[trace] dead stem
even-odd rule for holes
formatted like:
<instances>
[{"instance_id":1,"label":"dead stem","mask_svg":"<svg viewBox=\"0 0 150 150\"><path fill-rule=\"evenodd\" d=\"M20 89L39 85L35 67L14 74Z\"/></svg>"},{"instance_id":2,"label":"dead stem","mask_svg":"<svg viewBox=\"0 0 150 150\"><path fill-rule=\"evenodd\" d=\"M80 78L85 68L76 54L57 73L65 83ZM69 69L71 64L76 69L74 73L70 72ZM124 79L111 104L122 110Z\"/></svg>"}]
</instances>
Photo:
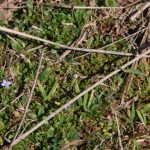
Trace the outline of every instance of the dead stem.
<instances>
[{"instance_id":1,"label":"dead stem","mask_svg":"<svg viewBox=\"0 0 150 150\"><path fill-rule=\"evenodd\" d=\"M0 26L0 31L1 31L17 35L21 36L35 40L40 41L44 43L49 44L60 47L60 48L72 50L77 51L89 52L98 53L106 54L111 55L127 56L133 56L133 54L131 53L121 52L115 51L111 51L101 50L107 47L117 43L124 40L137 34L138 33L139 33L146 30L149 27L143 28L144 29L138 31L133 34L132 34L127 37L121 39L105 46L101 48L97 49L80 48L74 47L69 47L69 46L54 42L50 41L51 40L47 40L34 36L32 36L32 35L21 32L14 30L4 27Z\"/></svg>"},{"instance_id":2,"label":"dead stem","mask_svg":"<svg viewBox=\"0 0 150 150\"><path fill-rule=\"evenodd\" d=\"M121 150L123 150L123 148L122 143L120 130L118 118L116 112L114 112L116 122L117 126L118 135L119 143Z\"/></svg>"},{"instance_id":3,"label":"dead stem","mask_svg":"<svg viewBox=\"0 0 150 150\"><path fill-rule=\"evenodd\" d=\"M150 49L148 50L142 54L139 55L130 61L123 65L118 69L117 69L104 77L104 78L100 80L87 89L82 92L78 95L65 104L54 112L49 115L43 120L36 125L32 128L23 134L18 137L17 139L12 142L11 146L13 146L17 144L28 136L36 130L43 125L52 118L58 114L66 108L69 107L81 97L96 87L102 84L103 84L103 82L109 79L113 76L115 75L126 68L142 58L146 55L150 53Z\"/></svg>"},{"instance_id":4,"label":"dead stem","mask_svg":"<svg viewBox=\"0 0 150 150\"><path fill-rule=\"evenodd\" d=\"M37 80L40 70L43 58L44 54L44 49L41 53L41 55L38 67L35 78L33 84L29 97L25 110L24 114L21 121L17 131L16 132L15 136L12 142L13 143L16 139L20 131L26 117L30 103L32 99L32 97L36 84ZM12 145L11 143L9 150L11 150L12 146Z\"/></svg>"}]
</instances>

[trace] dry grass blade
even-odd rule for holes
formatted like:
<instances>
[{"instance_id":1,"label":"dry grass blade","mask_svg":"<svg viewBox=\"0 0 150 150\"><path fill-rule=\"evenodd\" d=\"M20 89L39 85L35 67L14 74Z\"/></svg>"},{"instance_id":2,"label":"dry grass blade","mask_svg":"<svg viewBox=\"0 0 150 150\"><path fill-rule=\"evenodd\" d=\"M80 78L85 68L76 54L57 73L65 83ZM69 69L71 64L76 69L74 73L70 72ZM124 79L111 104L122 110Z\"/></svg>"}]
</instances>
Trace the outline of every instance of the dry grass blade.
<instances>
[{"instance_id":1,"label":"dry grass blade","mask_svg":"<svg viewBox=\"0 0 150 150\"><path fill-rule=\"evenodd\" d=\"M127 56L133 56L133 54L132 53L120 52L115 51L111 51L101 50L107 47L123 40L127 39L127 37L124 38L115 42L114 42L99 49L93 49L83 48L71 47L61 44L47 40L28 34L14 30L4 27L0 26L0 31L1 31L17 35L27 38L28 38L42 42L47 43L45 44L49 44L60 47L60 48L72 50L77 51L90 52L95 53L99 53L111 55ZM145 28L129 36L128 37L128 38L134 35L136 35L136 34L146 30L148 27Z\"/></svg>"},{"instance_id":2,"label":"dry grass blade","mask_svg":"<svg viewBox=\"0 0 150 150\"><path fill-rule=\"evenodd\" d=\"M124 105L125 101L125 97L127 93L128 93L132 82L134 78L134 75L133 74L129 74L127 78L127 80L123 93L121 97L121 105ZM141 44L142 46L145 42L146 43L148 36L149 30L150 29L146 30L144 34L142 39ZM138 65L138 61L137 60L134 64L133 63L131 68L136 69L137 69ZM144 65L145 62L145 58L142 58L143 62ZM143 50L143 51L147 49L148 49L148 47ZM149 22L148 27L150 24Z\"/></svg>"},{"instance_id":3,"label":"dry grass blade","mask_svg":"<svg viewBox=\"0 0 150 150\"><path fill-rule=\"evenodd\" d=\"M61 150L67 150L65 149L72 147L70 146L79 145L85 142L84 140L76 140L71 142L70 142L61 148Z\"/></svg>"},{"instance_id":4,"label":"dry grass blade","mask_svg":"<svg viewBox=\"0 0 150 150\"><path fill-rule=\"evenodd\" d=\"M14 99L11 103L12 105L14 103L24 95L24 92L22 93ZM0 112L4 111L5 109L9 107L9 105L6 105L5 107L0 110Z\"/></svg>"},{"instance_id":5,"label":"dry grass blade","mask_svg":"<svg viewBox=\"0 0 150 150\"><path fill-rule=\"evenodd\" d=\"M150 7L150 2L149 2L145 4L142 8L137 11L137 14L136 12L133 16L132 15L130 19L132 20L130 21L134 21L138 16L139 18L139 16L143 11L149 7Z\"/></svg>"},{"instance_id":6,"label":"dry grass blade","mask_svg":"<svg viewBox=\"0 0 150 150\"><path fill-rule=\"evenodd\" d=\"M148 50L142 54L139 55L130 61L123 65L118 69L117 69L104 77L104 78L100 80L87 89L82 92L78 95L72 99L64 105L58 109L54 112L52 113L39 123L31 129L18 137L17 139L12 142L11 146L14 146L15 145L24 139L36 130L43 125L52 118L58 114L63 110L68 107L75 102L81 97L96 87L102 84L103 84L103 82L109 79L113 76L121 71L134 63L145 56L146 55L150 53L150 49Z\"/></svg>"},{"instance_id":7,"label":"dry grass blade","mask_svg":"<svg viewBox=\"0 0 150 150\"><path fill-rule=\"evenodd\" d=\"M32 99L32 97L36 84L37 80L40 70L43 58L44 54L44 50L43 52L42 50L41 55L38 67L35 78L33 84L29 97L25 110L25 111L20 124L16 133L16 134L15 136L13 140L14 142L17 137L20 131L25 119L29 106ZM13 148L12 147L12 146L11 144L9 149Z\"/></svg>"},{"instance_id":8,"label":"dry grass blade","mask_svg":"<svg viewBox=\"0 0 150 150\"><path fill-rule=\"evenodd\" d=\"M125 103L125 97L126 95L129 91L131 84L133 80L134 76L133 74L129 74L126 80L126 84L123 92L121 98L121 105L124 105ZM132 68L131 66L132 69L136 69L138 64L138 62L134 62L136 63L132 64Z\"/></svg>"},{"instance_id":9,"label":"dry grass blade","mask_svg":"<svg viewBox=\"0 0 150 150\"><path fill-rule=\"evenodd\" d=\"M72 9L76 9L74 10L79 9L83 9L88 10L95 9L99 10L100 9L122 9L125 7L106 7L92 6L83 6L71 5L63 3L56 3L53 2L49 3L44 3L42 4L41 2L41 5L45 5L45 4L55 7L61 8Z\"/></svg>"},{"instance_id":10,"label":"dry grass blade","mask_svg":"<svg viewBox=\"0 0 150 150\"><path fill-rule=\"evenodd\" d=\"M113 9L117 9L117 10L119 9L123 9L129 7L130 7L139 3L141 1L135 1L137 2L124 6L120 6L116 7L118 6L114 7L116 6L110 7L101 7L92 5L88 6L84 6L70 5L63 3L57 3L53 2L49 3L42 3L39 5L46 5L44 4L49 5L54 7L63 8L70 9L74 9L74 10L78 9L93 10L91 9L96 10L102 10Z\"/></svg>"},{"instance_id":11,"label":"dry grass blade","mask_svg":"<svg viewBox=\"0 0 150 150\"><path fill-rule=\"evenodd\" d=\"M74 46L76 46L80 44L81 42L82 44L82 42L86 37L87 33L86 30L80 38L79 36L79 39L72 44L71 47ZM62 61L71 51L72 50L66 50L59 58L57 62L55 63L58 63Z\"/></svg>"},{"instance_id":12,"label":"dry grass blade","mask_svg":"<svg viewBox=\"0 0 150 150\"><path fill-rule=\"evenodd\" d=\"M116 124L117 124L118 136L119 141L120 149L123 150L123 148L122 143L120 130L118 118L116 112L114 112L115 116Z\"/></svg>"}]
</instances>

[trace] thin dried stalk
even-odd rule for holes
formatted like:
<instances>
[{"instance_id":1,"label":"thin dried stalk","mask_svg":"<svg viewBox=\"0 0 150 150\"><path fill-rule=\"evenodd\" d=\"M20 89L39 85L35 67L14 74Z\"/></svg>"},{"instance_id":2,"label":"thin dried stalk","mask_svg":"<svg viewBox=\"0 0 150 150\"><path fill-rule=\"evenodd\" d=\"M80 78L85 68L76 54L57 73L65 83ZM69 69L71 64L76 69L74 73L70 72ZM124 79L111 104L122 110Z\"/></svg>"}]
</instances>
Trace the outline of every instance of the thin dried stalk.
<instances>
[{"instance_id":1,"label":"thin dried stalk","mask_svg":"<svg viewBox=\"0 0 150 150\"><path fill-rule=\"evenodd\" d=\"M43 52L42 50L41 55L38 67L35 78L33 84L29 97L26 107L25 111L19 126L15 136L13 140L14 142L17 137L20 131L26 117L26 115L28 111L29 106L31 102L33 93L36 85L37 80L40 70L43 58L44 54L44 50ZM12 144L11 144L9 149L13 148L12 147Z\"/></svg>"},{"instance_id":2,"label":"thin dried stalk","mask_svg":"<svg viewBox=\"0 0 150 150\"><path fill-rule=\"evenodd\" d=\"M145 28L129 36L114 42L110 44L103 47L99 49L92 49L84 48L70 47L65 45L50 41L51 40L47 40L34 36L32 36L32 35L21 32L14 30L4 27L0 26L0 31L1 31L17 35L28 38L39 41L43 42L47 44L49 44L60 47L60 48L72 50L77 51L89 52L98 53L113 55L126 56L133 56L133 54L131 53L122 52L110 51L102 50L102 48L104 49L105 48L112 45L117 43L130 37L136 35L136 34L146 30L148 27Z\"/></svg>"},{"instance_id":3,"label":"thin dried stalk","mask_svg":"<svg viewBox=\"0 0 150 150\"><path fill-rule=\"evenodd\" d=\"M24 94L24 92L22 93L18 96L12 101L11 102L10 104L13 104L14 103L21 98ZM4 111L4 110L9 107L11 106L7 105L5 107L0 110L0 112Z\"/></svg>"},{"instance_id":4,"label":"thin dried stalk","mask_svg":"<svg viewBox=\"0 0 150 150\"><path fill-rule=\"evenodd\" d=\"M143 11L149 7L150 7L150 2L147 3L140 9L132 16L131 16L130 20L133 21L140 16L140 15Z\"/></svg>"},{"instance_id":5,"label":"thin dried stalk","mask_svg":"<svg viewBox=\"0 0 150 150\"><path fill-rule=\"evenodd\" d=\"M103 82L109 79L113 76L121 71L134 63L142 58L146 55L150 53L150 49L148 50L142 54L139 55L130 61L123 65L118 69L117 69L104 77L104 78L100 80L87 89L82 92L78 95L65 104L54 112L52 113L43 120L36 125L31 129L26 132L18 137L15 141L13 141L11 145L13 146L17 144L28 136L43 125L52 118L54 117L62 111L70 106L75 102L81 97L96 87L102 84L103 84Z\"/></svg>"},{"instance_id":6,"label":"thin dried stalk","mask_svg":"<svg viewBox=\"0 0 150 150\"><path fill-rule=\"evenodd\" d=\"M116 123L117 125L118 137L119 141L120 149L123 150L122 142L121 138L121 134L119 124L118 118L116 112L114 112L115 116Z\"/></svg>"}]
</instances>

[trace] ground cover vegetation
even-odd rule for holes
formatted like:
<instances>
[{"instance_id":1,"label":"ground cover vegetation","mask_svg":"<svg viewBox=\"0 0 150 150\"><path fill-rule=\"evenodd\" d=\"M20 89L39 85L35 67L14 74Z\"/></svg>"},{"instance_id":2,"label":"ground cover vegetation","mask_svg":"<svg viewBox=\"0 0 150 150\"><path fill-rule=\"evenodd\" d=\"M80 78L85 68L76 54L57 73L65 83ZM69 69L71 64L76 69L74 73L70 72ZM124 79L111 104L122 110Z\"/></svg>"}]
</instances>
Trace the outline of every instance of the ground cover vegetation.
<instances>
[{"instance_id":1,"label":"ground cover vegetation","mask_svg":"<svg viewBox=\"0 0 150 150\"><path fill-rule=\"evenodd\" d=\"M150 2L145 0L12 0L0 0L0 104L0 149L27 150L78 150L124 150L148 150L150 147L150 51Z\"/></svg>"}]
</instances>

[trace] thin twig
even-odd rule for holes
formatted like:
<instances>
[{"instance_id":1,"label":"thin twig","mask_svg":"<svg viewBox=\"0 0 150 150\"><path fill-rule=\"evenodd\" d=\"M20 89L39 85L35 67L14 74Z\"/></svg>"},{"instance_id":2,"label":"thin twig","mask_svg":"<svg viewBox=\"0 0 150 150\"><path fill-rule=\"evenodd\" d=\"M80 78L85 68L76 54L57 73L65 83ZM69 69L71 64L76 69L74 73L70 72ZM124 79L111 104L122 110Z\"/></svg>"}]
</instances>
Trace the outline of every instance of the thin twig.
<instances>
[{"instance_id":1,"label":"thin twig","mask_svg":"<svg viewBox=\"0 0 150 150\"><path fill-rule=\"evenodd\" d=\"M73 10L82 9L88 10L91 9L95 9L93 10L98 9L96 10L105 9L121 9L134 6L135 5L139 3L140 1L140 0L138 1L133 3L125 6L113 7L106 7L92 6L82 6L72 5L68 5L64 3L55 4L49 3L40 3L40 6L46 5L50 6L63 8L70 9L75 9ZM14 7L8 6L1 6L0 9L16 9L27 8L27 6L25 5L21 5L23 6L12 6ZM34 8L39 7L39 5L37 6L33 6ZM146 3L142 3L141 5L145 4Z\"/></svg>"},{"instance_id":2,"label":"thin twig","mask_svg":"<svg viewBox=\"0 0 150 150\"><path fill-rule=\"evenodd\" d=\"M121 105L124 106L125 102L125 97L127 93L128 93L131 86L132 82L134 78L134 74L129 74L127 77L125 86L121 97ZM133 69L136 69L138 64L138 61L137 60L134 64L133 63L131 68Z\"/></svg>"},{"instance_id":3,"label":"thin twig","mask_svg":"<svg viewBox=\"0 0 150 150\"><path fill-rule=\"evenodd\" d=\"M125 102L125 95L128 93L131 86L131 84L134 78L134 74L129 74L126 81L127 81L123 92L121 98L121 105L123 106ZM143 45L146 41L148 37L148 31L150 30L146 30L144 34L141 42L140 45ZM131 68L133 69L137 69L138 63L138 62L137 60L134 64L133 63ZM145 58L142 58L143 62L144 65L144 62ZM142 51L144 51L146 49L148 49L148 47L143 50ZM149 27L150 23L150 21L148 25Z\"/></svg>"},{"instance_id":4,"label":"thin twig","mask_svg":"<svg viewBox=\"0 0 150 150\"><path fill-rule=\"evenodd\" d=\"M44 45L41 45L37 46L27 50L24 52L22 53L26 53L34 51L38 49L44 48Z\"/></svg>"},{"instance_id":5,"label":"thin twig","mask_svg":"<svg viewBox=\"0 0 150 150\"><path fill-rule=\"evenodd\" d=\"M41 5L49 5L50 6L63 8L70 9L75 9L73 10L79 9L88 10L95 9L93 10L98 9L96 10L103 9L121 9L125 8L130 7L137 4L139 1L135 2L135 3L124 6L114 7L106 7L92 6L80 6L70 5L63 3L56 4L54 3L41 3Z\"/></svg>"},{"instance_id":6,"label":"thin twig","mask_svg":"<svg viewBox=\"0 0 150 150\"><path fill-rule=\"evenodd\" d=\"M70 6L74 9L123 9L125 7L102 7L94 6L96 7L92 6Z\"/></svg>"},{"instance_id":7,"label":"thin twig","mask_svg":"<svg viewBox=\"0 0 150 150\"><path fill-rule=\"evenodd\" d=\"M44 50L43 52L42 50L41 55L38 67L35 78L33 84L29 97L26 107L25 111L19 126L15 136L13 140L12 142L13 143L14 140L15 142L15 140L17 137L23 124L28 110L30 103L32 99L32 97L36 84L37 80L40 70L43 58L44 54ZM9 149L11 150L12 146L13 145L11 144Z\"/></svg>"},{"instance_id":8,"label":"thin twig","mask_svg":"<svg viewBox=\"0 0 150 150\"><path fill-rule=\"evenodd\" d=\"M98 9L96 10L101 9L122 9L126 7L102 7L94 6L96 7L92 6L81 6L67 5L63 3L57 4L52 4L48 3L48 5L55 7L59 7L69 9L83 9L87 10L92 9ZM11 7L7 6L3 6L1 7L0 8L1 9L15 9L26 8L26 6L15 6ZM42 4L44 5L45 4L46 6L47 3ZM33 7L38 7L36 6L35 6Z\"/></svg>"},{"instance_id":9,"label":"thin twig","mask_svg":"<svg viewBox=\"0 0 150 150\"><path fill-rule=\"evenodd\" d=\"M20 96L21 98L24 94L24 92L22 93L14 99L14 100L9 103L12 104L18 100L19 98L20 100ZM7 107L11 107L8 105L5 106L5 107L0 110L0 112L4 111Z\"/></svg>"},{"instance_id":10,"label":"thin twig","mask_svg":"<svg viewBox=\"0 0 150 150\"><path fill-rule=\"evenodd\" d=\"M82 43L82 42L85 38L87 34L86 30L80 38L79 36L79 40L75 42L71 45L71 47L74 46L76 46ZM59 58L57 62L55 63L58 63L62 61L71 51L72 50L66 50Z\"/></svg>"},{"instance_id":11,"label":"thin twig","mask_svg":"<svg viewBox=\"0 0 150 150\"><path fill-rule=\"evenodd\" d=\"M68 143L59 150L65 150L71 147L71 146L80 145L84 143L86 141L84 140L76 140L72 141Z\"/></svg>"},{"instance_id":12,"label":"thin twig","mask_svg":"<svg viewBox=\"0 0 150 150\"><path fill-rule=\"evenodd\" d=\"M72 50L77 51L89 52L98 53L113 55L126 56L133 56L133 54L131 53L121 52L111 51L101 50L116 43L126 39L140 32L145 31L148 27L145 28L141 30L134 33L127 37L114 42L99 49L92 49L84 48L70 47L59 43L53 42L49 40L47 40L28 34L14 30L4 27L0 26L0 31L1 31L5 32L10 33L21 36L35 40L43 42L47 44L49 44L60 47L60 48Z\"/></svg>"},{"instance_id":13,"label":"thin twig","mask_svg":"<svg viewBox=\"0 0 150 150\"><path fill-rule=\"evenodd\" d=\"M80 56L78 56L72 59L76 60L80 58L84 57L90 54L91 53L86 53Z\"/></svg>"},{"instance_id":14,"label":"thin twig","mask_svg":"<svg viewBox=\"0 0 150 150\"><path fill-rule=\"evenodd\" d=\"M77 46L81 44L83 40L85 40L88 34L88 29L87 31L88 28L96 25L96 24L95 20L94 22L90 22L90 23L84 25L80 34L79 38L74 42L73 41L73 45L72 43L70 47ZM72 50L66 50L59 58L57 62L55 63L58 63L62 61L71 51Z\"/></svg>"},{"instance_id":15,"label":"thin twig","mask_svg":"<svg viewBox=\"0 0 150 150\"><path fill-rule=\"evenodd\" d=\"M123 150L123 148L122 143L120 130L119 123L116 112L114 112L116 122L117 126L118 135L119 143L121 150Z\"/></svg>"},{"instance_id":16,"label":"thin twig","mask_svg":"<svg viewBox=\"0 0 150 150\"><path fill-rule=\"evenodd\" d=\"M52 118L58 114L63 110L66 108L71 107L69 106L78 100L78 99L96 87L102 84L102 83L110 78L121 71L122 70L133 64L135 62L142 58L146 55L150 53L150 48L148 51L144 52L144 53L139 55L130 61L123 65L118 69L117 69L104 77L104 78L100 80L87 89L82 92L78 95L65 104L54 112L49 115L43 120L36 125L31 129L26 132L18 137L15 141L13 141L11 145L13 146L20 142L20 141L24 139L36 130L43 125Z\"/></svg>"}]
</instances>

